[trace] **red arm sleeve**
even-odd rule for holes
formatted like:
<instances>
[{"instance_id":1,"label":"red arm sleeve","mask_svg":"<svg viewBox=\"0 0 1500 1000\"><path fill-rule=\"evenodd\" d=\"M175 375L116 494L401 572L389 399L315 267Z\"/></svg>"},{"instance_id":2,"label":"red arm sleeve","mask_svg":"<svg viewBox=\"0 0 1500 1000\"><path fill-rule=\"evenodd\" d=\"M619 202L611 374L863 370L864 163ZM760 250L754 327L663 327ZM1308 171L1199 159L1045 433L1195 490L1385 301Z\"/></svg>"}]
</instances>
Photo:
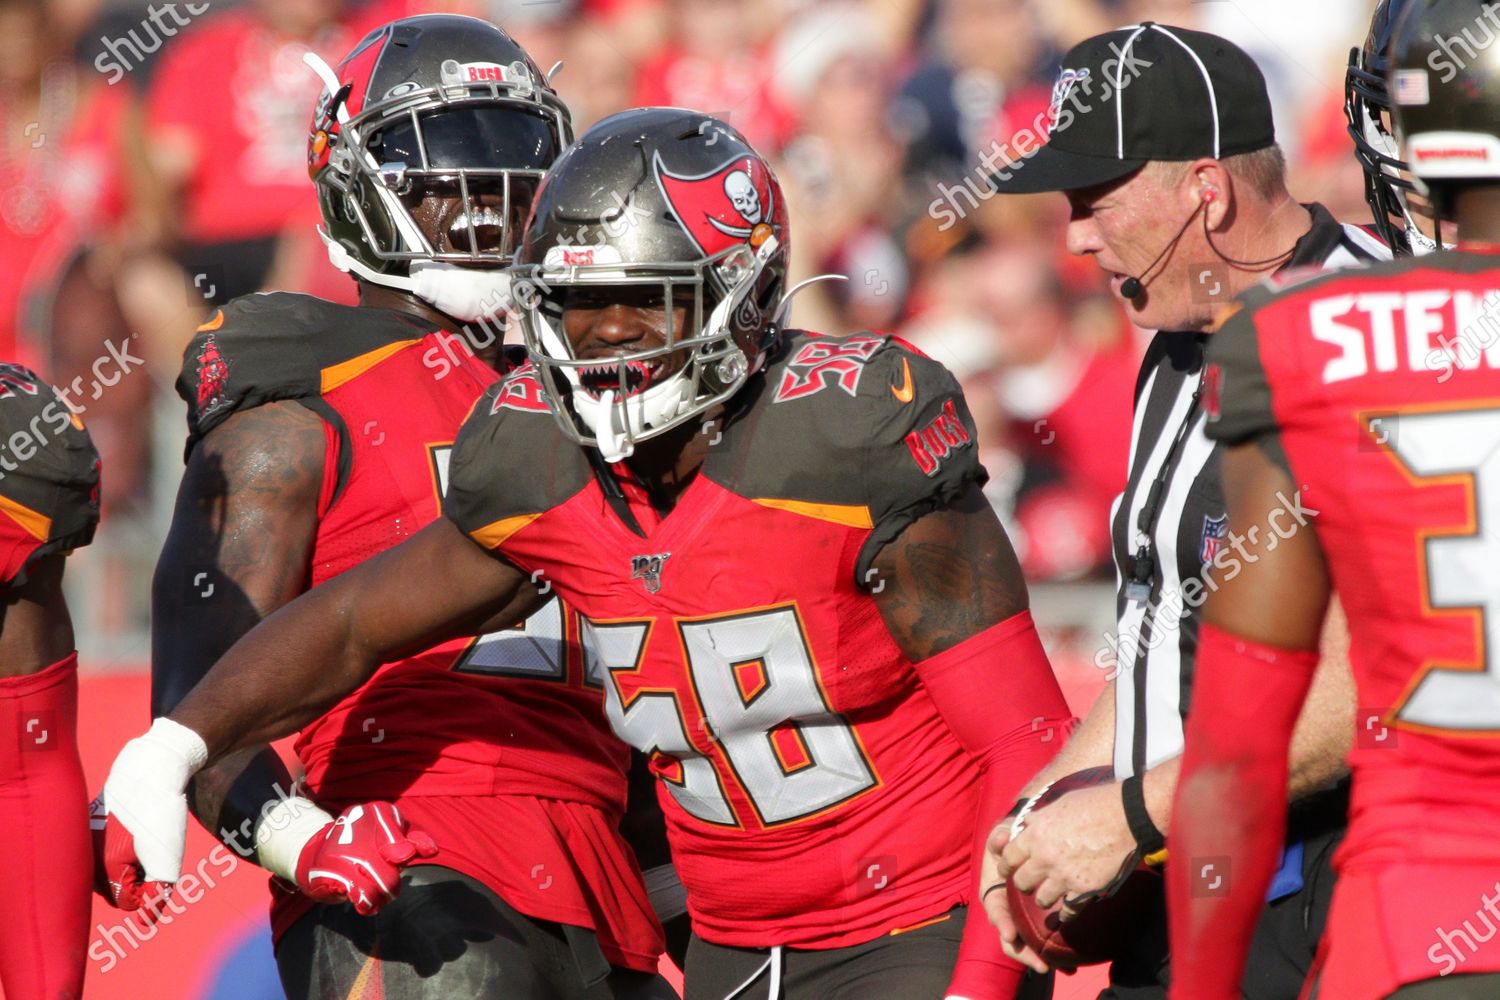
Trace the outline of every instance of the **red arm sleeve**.
<instances>
[{"instance_id":1,"label":"red arm sleeve","mask_svg":"<svg viewBox=\"0 0 1500 1000\"><path fill-rule=\"evenodd\" d=\"M982 854L989 832L1010 807L1026 782L1040 770L1061 746L1071 716L1041 644L1029 611L1024 611L915 666L918 674L949 729L977 762L981 771L979 808L975 822L972 886L977 887ZM948 994L976 1000L1010 1000L1021 983L1024 967L1005 957L998 938L973 890L957 965Z\"/></svg>"},{"instance_id":2,"label":"red arm sleeve","mask_svg":"<svg viewBox=\"0 0 1500 1000\"><path fill-rule=\"evenodd\" d=\"M1186 743L1169 834L1168 895L1173 1000L1238 1000L1251 937L1278 862L1285 820L1289 746L1292 732L1318 660L1318 652L1278 649L1236 637L1205 623L1200 632L1193 701L1186 727Z\"/></svg>"}]
</instances>

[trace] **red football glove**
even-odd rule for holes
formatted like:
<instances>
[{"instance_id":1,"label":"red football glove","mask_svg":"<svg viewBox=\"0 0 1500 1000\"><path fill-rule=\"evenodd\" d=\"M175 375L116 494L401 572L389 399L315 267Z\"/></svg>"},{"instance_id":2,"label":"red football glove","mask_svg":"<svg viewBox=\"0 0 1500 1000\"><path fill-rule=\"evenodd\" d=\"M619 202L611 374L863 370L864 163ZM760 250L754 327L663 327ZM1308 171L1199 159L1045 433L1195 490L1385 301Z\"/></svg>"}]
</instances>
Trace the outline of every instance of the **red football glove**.
<instances>
[{"instance_id":1,"label":"red football glove","mask_svg":"<svg viewBox=\"0 0 1500 1000\"><path fill-rule=\"evenodd\" d=\"M296 879L299 889L312 899L325 903L349 900L360 915L371 915L398 894L400 870L416 858L432 858L438 850L432 838L420 831L410 830L394 805L387 802L375 802L348 807L303 847L297 863Z\"/></svg>"},{"instance_id":2,"label":"red football glove","mask_svg":"<svg viewBox=\"0 0 1500 1000\"><path fill-rule=\"evenodd\" d=\"M115 818L106 813L102 793L90 803L90 824L94 862L94 890L114 907L129 911L140 911L141 918L148 924L155 921L171 887L168 883L143 881L144 870L135 853L132 834Z\"/></svg>"}]
</instances>

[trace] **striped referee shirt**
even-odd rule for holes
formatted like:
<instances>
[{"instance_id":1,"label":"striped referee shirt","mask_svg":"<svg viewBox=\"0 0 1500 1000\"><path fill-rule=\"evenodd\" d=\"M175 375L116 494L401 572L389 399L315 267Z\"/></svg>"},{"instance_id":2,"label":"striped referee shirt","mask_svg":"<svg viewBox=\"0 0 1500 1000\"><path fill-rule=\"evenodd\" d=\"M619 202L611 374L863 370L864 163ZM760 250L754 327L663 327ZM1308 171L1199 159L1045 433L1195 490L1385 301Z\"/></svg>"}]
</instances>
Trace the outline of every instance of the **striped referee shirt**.
<instances>
[{"instance_id":1,"label":"striped referee shirt","mask_svg":"<svg viewBox=\"0 0 1500 1000\"><path fill-rule=\"evenodd\" d=\"M1136 389L1128 484L1112 510L1112 541L1117 574L1117 630L1095 661L1116 671L1115 772L1121 778L1140 773L1183 752L1183 720L1188 711L1203 591L1193 586L1183 600L1183 583L1194 578L1206 580L1205 570L1221 546L1229 546L1221 472L1221 446L1205 436L1206 413L1196 399L1208 333L1162 331L1155 336L1145 356ZM1339 267L1391 257L1385 245L1358 226L1341 224L1321 205L1312 204L1312 227L1298 242L1286 267ZM1142 515L1156 481L1162 481L1154 522L1142 531ZM1148 567L1136 558L1148 537L1151 556Z\"/></svg>"}]
</instances>

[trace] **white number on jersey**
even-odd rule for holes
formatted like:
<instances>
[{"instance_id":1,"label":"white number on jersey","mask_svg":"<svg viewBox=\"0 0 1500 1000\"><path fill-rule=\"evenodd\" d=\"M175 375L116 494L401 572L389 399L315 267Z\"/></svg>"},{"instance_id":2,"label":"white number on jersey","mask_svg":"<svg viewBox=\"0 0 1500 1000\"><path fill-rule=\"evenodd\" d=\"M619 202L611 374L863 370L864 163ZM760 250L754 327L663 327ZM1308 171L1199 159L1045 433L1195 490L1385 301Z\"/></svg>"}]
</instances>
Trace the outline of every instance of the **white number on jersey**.
<instances>
[{"instance_id":1,"label":"white number on jersey","mask_svg":"<svg viewBox=\"0 0 1500 1000\"><path fill-rule=\"evenodd\" d=\"M563 605L555 598L534 612L521 626L478 636L453 669L462 672L543 680L566 681L566 628ZM448 486L452 445L428 446L440 497L445 495Z\"/></svg>"},{"instance_id":2,"label":"white number on jersey","mask_svg":"<svg viewBox=\"0 0 1500 1000\"><path fill-rule=\"evenodd\" d=\"M1422 544L1427 604L1434 609L1479 608L1482 622L1481 671L1435 667L1427 672L1400 708L1396 718L1418 725L1466 731L1500 730L1500 661L1493 655L1500 650L1500 538L1494 534L1500 527L1500 409L1476 410L1395 414L1380 419L1389 438L1388 445L1413 476L1424 478L1442 477L1469 482L1474 494L1475 533L1427 536Z\"/></svg>"},{"instance_id":3,"label":"white number on jersey","mask_svg":"<svg viewBox=\"0 0 1500 1000\"><path fill-rule=\"evenodd\" d=\"M697 701L702 711L704 736L719 744L735 781L746 791L762 825L785 824L831 808L876 785L873 770L847 721L831 709L821 688L798 615L792 606L676 622ZM732 825L736 821L713 761L691 743L675 692L639 691L626 708L616 673L639 669L651 625L647 622L595 623L584 619L583 638L591 676L599 663L607 675L606 712L618 735L638 748L673 756L681 765L680 781L667 781L672 794L687 812L708 822Z\"/></svg>"}]
</instances>

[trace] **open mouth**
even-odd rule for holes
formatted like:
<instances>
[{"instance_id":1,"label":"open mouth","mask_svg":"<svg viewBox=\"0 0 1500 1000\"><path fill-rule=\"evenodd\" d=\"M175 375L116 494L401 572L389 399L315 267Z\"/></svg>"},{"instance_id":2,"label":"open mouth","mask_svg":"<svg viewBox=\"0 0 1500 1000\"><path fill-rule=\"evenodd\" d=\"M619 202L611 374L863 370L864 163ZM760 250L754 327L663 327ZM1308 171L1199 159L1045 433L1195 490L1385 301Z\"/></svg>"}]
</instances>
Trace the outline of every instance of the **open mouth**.
<instances>
[{"instance_id":1,"label":"open mouth","mask_svg":"<svg viewBox=\"0 0 1500 1000\"><path fill-rule=\"evenodd\" d=\"M659 380L665 367L666 358L656 358L644 361L617 359L579 368L578 373L580 383L583 389L596 399L606 392L612 392L627 399L645 391Z\"/></svg>"},{"instance_id":2,"label":"open mouth","mask_svg":"<svg viewBox=\"0 0 1500 1000\"><path fill-rule=\"evenodd\" d=\"M449 226L448 235L450 244L460 253L472 251L469 236L471 222L478 251L482 253L498 252L504 246L505 220L501 212L492 207L485 206L472 213L462 211Z\"/></svg>"}]
</instances>

